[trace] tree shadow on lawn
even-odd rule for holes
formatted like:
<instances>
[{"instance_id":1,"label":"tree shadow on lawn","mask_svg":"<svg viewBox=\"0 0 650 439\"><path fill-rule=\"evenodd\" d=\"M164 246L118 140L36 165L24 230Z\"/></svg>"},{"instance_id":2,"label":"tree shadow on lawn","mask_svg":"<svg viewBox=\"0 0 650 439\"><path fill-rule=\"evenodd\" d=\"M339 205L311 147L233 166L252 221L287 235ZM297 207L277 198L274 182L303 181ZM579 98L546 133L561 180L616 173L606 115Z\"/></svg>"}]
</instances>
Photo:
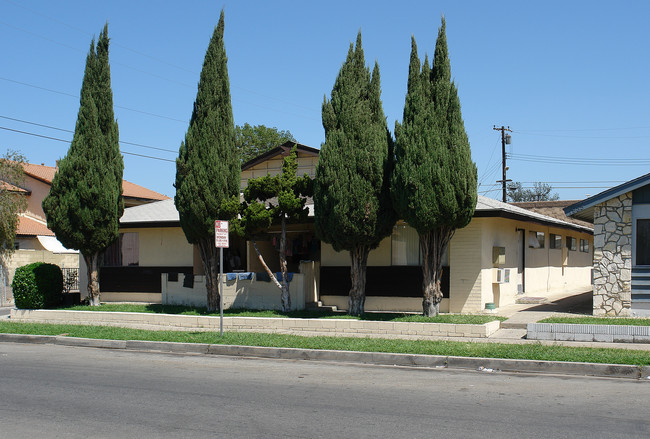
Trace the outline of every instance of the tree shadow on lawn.
<instances>
[{"instance_id":1,"label":"tree shadow on lawn","mask_svg":"<svg viewBox=\"0 0 650 439\"><path fill-rule=\"evenodd\" d=\"M319 311L301 310L285 312L277 310L256 310L248 309L234 308L232 309L224 309L224 316L261 317L311 318L335 318L388 321L407 316L411 314L399 313L367 313L360 317L349 316L345 312L339 311L331 311L327 310ZM220 312L208 312L206 307L194 307L175 305L149 304L145 306L147 311L155 313L195 315L218 316Z\"/></svg>"}]
</instances>

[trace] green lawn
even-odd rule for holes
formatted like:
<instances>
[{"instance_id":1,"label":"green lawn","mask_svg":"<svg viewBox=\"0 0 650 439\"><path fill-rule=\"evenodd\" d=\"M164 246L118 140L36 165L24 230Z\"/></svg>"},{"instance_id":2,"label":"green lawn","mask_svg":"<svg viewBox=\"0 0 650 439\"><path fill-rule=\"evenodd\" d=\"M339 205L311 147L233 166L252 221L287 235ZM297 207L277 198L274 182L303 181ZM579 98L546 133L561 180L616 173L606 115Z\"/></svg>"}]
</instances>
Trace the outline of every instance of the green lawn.
<instances>
[{"instance_id":1,"label":"green lawn","mask_svg":"<svg viewBox=\"0 0 650 439\"><path fill-rule=\"evenodd\" d=\"M267 310L226 309L223 316L234 317L262 317L285 318L320 318L357 319L375 321L416 322L435 323L482 324L496 320L504 320L507 318L491 315L469 315L443 314L436 317L425 317L421 315L398 313L367 313L360 317L350 316L342 312L306 311L293 311L284 313L280 311ZM219 313L208 313L206 308L202 308L172 305L148 304L103 304L99 306L77 306L61 309L83 311L133 312L191 315L219 316Z\"/></svg>"},{"instance_id":2,"label":"green lawn","mask_svg":"<svg viewBox=\"0 0 650 439\"><path fill-rule=\"evenodd\" d=\"M517 344L478 343L450 341L428 341L335 337L309 337L288 335L234 332L226 332L222 338L215 332L153 331L101 326L61 325L0 321L0 333L38 334L43 335L60 335L98 339L169 341L176 342L296 348L398 353L474 357L503 358L541 360L641 365L650 365L650 352L620 349L598 348L579 348L554 345L550 346L537 343Z\"/></svg>"},{"instance_id":3,"label":"green lawn","mask_svg":"<svg viewBox=\"0 0 650 439\"><path fill-rule=\"evenodd\" d=\"M609 317L551 317L539 321L538 323L557 323L580 324L618 325L639 326L650 326L650 318L631 318Z\"/></svg>"}]
</instances>

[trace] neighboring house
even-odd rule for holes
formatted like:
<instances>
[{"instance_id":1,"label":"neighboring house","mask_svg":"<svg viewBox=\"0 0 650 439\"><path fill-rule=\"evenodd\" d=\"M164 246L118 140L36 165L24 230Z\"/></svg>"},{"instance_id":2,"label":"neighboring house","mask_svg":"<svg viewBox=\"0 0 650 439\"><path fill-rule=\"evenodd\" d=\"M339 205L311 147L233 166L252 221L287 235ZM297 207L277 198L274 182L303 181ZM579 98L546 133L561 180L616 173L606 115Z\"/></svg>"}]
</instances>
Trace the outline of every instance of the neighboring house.
<instances>
[{"instance_id":1,"label":"neighboring house","mask_svg":"<svg viewBox=\"0 0 650 439\"><path fill-rule=\"evenodd\" d=\"M518 202L512 202L508 204L544 215L574 224L583 226L593 230L593 224L589 222L567 216L564 211L564 208L579 202L581 200L556 200L552 201L540 201Z\"/></svg>"},{"instance_id":2,"label":"neighboring house","mask_svg":"<svg viewBox=\"0 0 650 439\"><path fill-rule=\"evenodd\" d=\"M24 182L20 188L13 186L11 190L22 193L27 197L27 207L25 211L20 213L15 242L15 251L10 257L3 261L3 286L7 298L12 298L10 286L16 268L34 262L44 262L56 264L63 268L77 269L79 265L79 255L77 250L66 249L56 238L51 230L47 228L47 224L45 214L42 208L42 202L49 192L52 180L56 172L56 167L27 163L23 165L25 177ZM123 196L126 206L134 206L154 201L167 199L168 197L127 181L123 181Z\"/></svg>"},{"instance_id":3,"label":"neighboring house","mask_svg":"<svg viewBox=\"0 0 650 439\"><path fill-rule=\"evenodd\" d=\"M566 215L594 224L594 255L593 262L594 274L593 311L595 315L614 315L618 316L633 315L650 315L650 174L646 174L576 203L564 209Z\"/></svg>"},{"instance_id":4,"label":"neighboring house","mask_svg":"<svg viewBox=\"0 0 650 439\"><path fill-rule=\"evenodd\" d=\"M489 302L498 307L513 303L519 295L543 295L552 291L587 291L591 289L591 269L593 234L590 224L579 224L479 196L474 218L467 227L456 231L445 257L442 284L444 298L440 308L444 312L481 312ZM124 261L138 261L139 268L131 267L131 272L150 277L152 283L138 291L125 291L126 284L116 291L117 285L101 283L102 299L141 300L205 305L206 297L198 254L185 242L173 202L164 201L126 210L121 222L122 241L130 242L129 249L138 248L139 255L128 255L122 250L122 273L129 271ZM390 235L368 257L365 310L422 311L422 276L417 232L401 220ZM296 307L315 301L345 309L350 285L350 258L348 252L335 252L331 246L317 240L312 219L303 224L291 224L288 230L289 270L295 273L291 284L292 304ZM265 276L253 246L230 238L235 247L226 258L241 260L240 269L243 273L229 275L232 284L227 285L225 306L268 307L279 308L279 291L271 282L259 283ZM242 165L242 189L250 178L280 173L282 160L291 150L290 142ZM276 249L279 227L274 227L256 242L271 270L279 272L279 260ZM299 174L314 175L318 150L298 144ZM186 280L192 267L193 289Z\"/></svg>"}]
</instances>

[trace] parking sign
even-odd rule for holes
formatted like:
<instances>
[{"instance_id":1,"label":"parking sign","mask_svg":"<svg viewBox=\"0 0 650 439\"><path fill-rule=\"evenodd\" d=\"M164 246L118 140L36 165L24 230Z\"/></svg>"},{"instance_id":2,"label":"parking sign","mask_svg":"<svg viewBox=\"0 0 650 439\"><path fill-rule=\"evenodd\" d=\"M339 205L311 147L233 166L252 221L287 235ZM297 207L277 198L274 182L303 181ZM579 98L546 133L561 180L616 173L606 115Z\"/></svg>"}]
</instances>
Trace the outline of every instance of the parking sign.
<instances>
[{"instance_id":1,"label":"parking sign","mask_svg":"<svg viewBox=\"0 0 650 439\"><path fill-rule=\"evenodd\" d=\"M216 220L215 223L215 244L217 248L229 248L229 238L228 225L228 221L224 221Z\"/></svg>"}]
</instances>

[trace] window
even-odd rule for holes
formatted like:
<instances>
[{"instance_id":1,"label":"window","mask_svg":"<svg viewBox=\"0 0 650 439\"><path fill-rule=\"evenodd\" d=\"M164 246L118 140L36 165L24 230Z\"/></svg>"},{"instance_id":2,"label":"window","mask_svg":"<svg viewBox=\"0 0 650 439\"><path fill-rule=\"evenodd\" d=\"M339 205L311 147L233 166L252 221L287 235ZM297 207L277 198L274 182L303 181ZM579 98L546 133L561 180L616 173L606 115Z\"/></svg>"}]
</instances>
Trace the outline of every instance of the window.
<instances>
[{"instance_id":1,"label":"window","mask_svg":"<svg viewBox=\"0 0 650 439\"><path fill-rule=\"evenodd\" d=\"M419 235L415 229L405 224L398 224L393 228L393 232L391 236L391 265L396 266L416 266L421 264L421 257L419 243ZM442 255L442 266L449 266L449 260L448 256L449 246Z\"/></svg>"},{"instance_id":2,"label":"window","mask_svg":"<svg viewBox=\"0 0 650 439\"><path fill-rule=\"evenodd\" d=\"M562 235L550 234L550 244L549 244L551 249L561 249L562 247Z\"/></svg>"},{"instance_id":3,"label":"window","mask_svg":"<svg viewBox=\"0 0 650 439\"><path fill-rule=\"evenodd\" d=\"M588 253L590 251L589 248L589 241L585 239L580 239L580 252L584 252Z\"/></svg>"},{"instance_id":4,"label":"window","mask_svg":"<svg viewBox=\"0 0 650 439\"><path fill-rule=\"evenodd\" d=\"M573 237L567 236L566 239L566 246L569 250L574 251L578 250L577 249L577 239Z\"/></svg>"},{"instance_id":5,"label":"window","mask_svg":"<svg viewBox=\"0 0 650 439\"><path fill-rule=\"evenodd\" d=\"M529 231L529 248L536 248L534 249L544 248L545 244L545 236L544 232Z\"/></svg>"},{"instance_id":6,"label":"window","mask_svg":"<svg viewBox=\"0 0 650 439\"><path fill-rule=\"evenodd\" d=\"M419 239L418 234L416 230L406 225L399 224L394 227L391 240L392 265L407 266L420 264Z\"/></svg>"},{"instance_id":7,"label":"window","mask_svg":"<svg viewBox=\"0 0 650 439\"><path fill-rule=\"evenodd\" d=\"M104 251L102 262L102 266L139 266L139 237L137 232L126 232L124 233L120 233L119 238Z\"/></svg>"}]
</instances>

